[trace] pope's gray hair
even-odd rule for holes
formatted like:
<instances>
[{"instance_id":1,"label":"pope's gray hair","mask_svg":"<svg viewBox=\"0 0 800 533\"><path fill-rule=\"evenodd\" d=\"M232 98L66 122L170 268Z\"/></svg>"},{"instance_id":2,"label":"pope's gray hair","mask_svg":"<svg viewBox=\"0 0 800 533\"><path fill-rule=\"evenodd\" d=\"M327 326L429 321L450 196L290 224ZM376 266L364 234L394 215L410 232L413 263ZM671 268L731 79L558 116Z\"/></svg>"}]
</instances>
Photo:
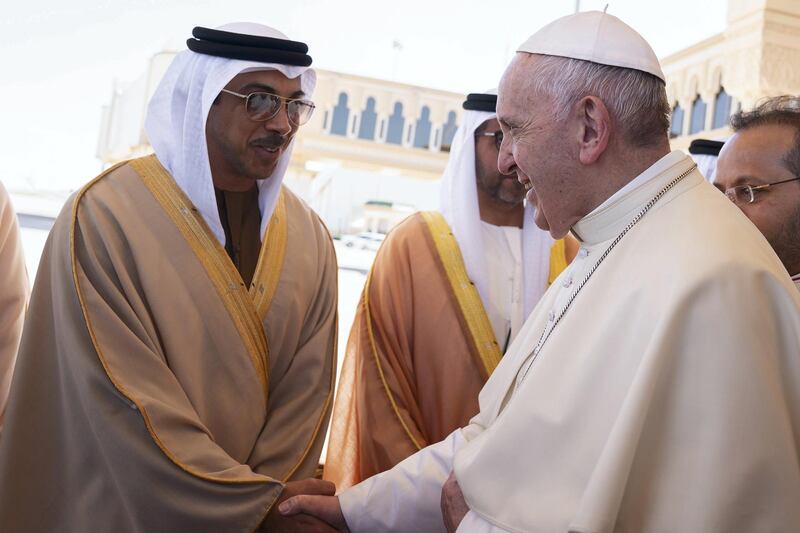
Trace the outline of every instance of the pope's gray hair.
<instances>
[{"instance_id":1,"label":"pope's gray hair","mask_svg":"<svg viewBox=\"0 0 800 533\"><path fill-rule=\"evenodd\" d=\"M608 110L612 120L620 129L625 140L633 146L649 146L667 140L670 123L670 108L666 94L665 83L654 75L633 69L604 65L584 60L536 54L538 59L531 80L532 95L546 94L554 100L554 118L559 121L565 119L577 102L587 96L594 96L602 100Z\"/></svg>"}]
</instances>

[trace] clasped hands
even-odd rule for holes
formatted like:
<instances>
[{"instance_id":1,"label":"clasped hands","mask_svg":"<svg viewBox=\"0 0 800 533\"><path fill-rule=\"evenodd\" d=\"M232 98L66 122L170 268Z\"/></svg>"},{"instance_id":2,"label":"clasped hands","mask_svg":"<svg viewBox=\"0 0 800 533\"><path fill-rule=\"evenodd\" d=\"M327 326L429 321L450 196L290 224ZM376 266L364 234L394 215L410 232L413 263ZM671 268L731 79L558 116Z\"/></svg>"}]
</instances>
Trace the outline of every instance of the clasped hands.
<instances>
[{"instance_id":1,"label":"clasped hands","mask_svg":"<svg viewBox=\"0 0 800 533\"><path fill-rule=\"evenodd\" d=\"M272 533L289 532L328 533L338 531L350 533L343 515L338 498L335 494L335 485L331 482L313 479L287 483L278 500L268 515L264 523L265 530ZM444 524L448 533L454 533L469 510L454 474L452 473L442 487L440 502Z\"/></svg>"},{"instance_id":2,"label":"clasped hands","mask_svg":"<svg viewBox=\"0 0 800 533\"><path fill-rule=\"evenodd\" d=\"M270 510L262 525L261 531L271 533L328 533L340 531L349 533L346 523L342 514L338 499L335 495L336 488L334 484L328 481L310 478L304 480L287 482L282 492Z\"/></svg>"}]
</instances>

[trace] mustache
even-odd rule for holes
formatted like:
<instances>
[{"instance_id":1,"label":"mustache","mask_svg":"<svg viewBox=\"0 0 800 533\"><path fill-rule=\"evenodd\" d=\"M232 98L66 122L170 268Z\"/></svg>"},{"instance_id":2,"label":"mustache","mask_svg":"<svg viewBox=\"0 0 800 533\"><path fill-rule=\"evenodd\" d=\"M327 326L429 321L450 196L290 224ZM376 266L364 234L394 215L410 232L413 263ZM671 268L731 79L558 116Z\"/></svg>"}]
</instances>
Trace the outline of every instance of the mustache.
<instances>
[{"instance_id":1,"label":"mustache","mask_svg":"<svg viewBox=\"0 0 800 533\"><path fill-rule=\"evenodd\" d=\"M259 147L270 148L272 149L280 147L287 143L290 137L275 133L270 133L270 134L255 140L251 142L251 145Z\"/></svg>"}]
</instances>

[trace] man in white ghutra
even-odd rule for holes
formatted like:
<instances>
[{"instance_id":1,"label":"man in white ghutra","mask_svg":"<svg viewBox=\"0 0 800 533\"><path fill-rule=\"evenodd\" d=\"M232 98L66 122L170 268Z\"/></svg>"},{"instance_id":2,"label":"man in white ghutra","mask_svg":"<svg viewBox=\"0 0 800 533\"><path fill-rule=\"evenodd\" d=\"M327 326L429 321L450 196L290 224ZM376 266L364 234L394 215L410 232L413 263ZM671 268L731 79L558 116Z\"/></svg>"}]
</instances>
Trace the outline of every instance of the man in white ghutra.
<instances>
[{"instance_id":1,"label":"man in white ghutra","mask_svg":"<svg viewBox=\"0 0 800 533\"><path fill-rule=\"evenodd\" d=\"M392 468L334 497L301 496L283 502L281 512L310 512L351 531L569 532L707 533L800 531L800 296L769 244L727 198L705 181L689 157L668 147L668 108L663 73L647 41L618 19L601 12L585 12L560 19L540 30L521 46L500 83L497 114L505 136L498 159L501 172L516 171L537 208L537 224L559 239L571 230L582 243L578 257L549 288L480 394L480 411L470 424Z\"/></svg>"}]
</instances>

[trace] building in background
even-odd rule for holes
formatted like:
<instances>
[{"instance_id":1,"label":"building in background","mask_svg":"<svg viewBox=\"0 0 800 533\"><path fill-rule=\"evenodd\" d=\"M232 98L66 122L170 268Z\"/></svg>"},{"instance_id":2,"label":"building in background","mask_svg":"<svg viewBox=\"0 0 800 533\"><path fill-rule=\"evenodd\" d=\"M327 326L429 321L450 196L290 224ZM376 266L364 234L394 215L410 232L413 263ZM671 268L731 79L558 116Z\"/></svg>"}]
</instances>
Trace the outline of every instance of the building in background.
<instances>
[{"instance_id":1,"label":"building in background","mask_svg":"<svg viewBox=\"0 0 800 533\"><path fill-rule=\"evenodd\" d=\"M800 93L800 0L728 0L727 24L724 31L660 60L667 79L667 91L672 109L671 132L673 148L686 149L694 138L723 139L730 135L728 121L731 114L741 108L749 109L760 99L771 96Z\"/></svg>"},{"instance_id":2,"label":"building in background","mask_svg":"<svg viewBox=\"0 0 800 533\"><path fill-rule=\"evenodd\" d=\"M311 121L299 131L286 183L319 212L334 234L386 230L413 210L437 208L438 202L438 181L446 165L447 153L461 115L462 94L318 69L318 82L314 97L317 108ZM673 148L686 150L694 138L724 139L730 134L728 119L739 107L749 108L762 97L800 93L800 0L728 0L727 26L723 32L662 59L672 113L671 132ZM150 152L143 128L146 104L176 52L163 52L152 57L147 71L137 80L114 91L110 102L104 109L97 155L105 165Z\"/></svg>"}]
</instances>

